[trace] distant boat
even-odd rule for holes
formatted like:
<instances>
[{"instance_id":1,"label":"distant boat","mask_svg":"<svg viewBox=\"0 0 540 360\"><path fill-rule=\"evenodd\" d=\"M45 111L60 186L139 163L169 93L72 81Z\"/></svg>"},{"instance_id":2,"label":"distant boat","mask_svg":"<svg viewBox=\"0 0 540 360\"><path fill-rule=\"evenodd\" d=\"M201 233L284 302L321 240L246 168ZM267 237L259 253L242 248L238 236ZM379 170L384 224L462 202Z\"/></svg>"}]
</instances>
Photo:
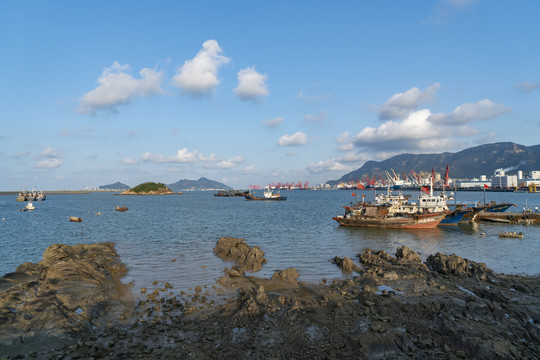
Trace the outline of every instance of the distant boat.
<instances>
[{"instance_id":1,"label":"distant boat","mask_svg":"<svg viewBox=\"0 0 540 360\"><path fill-rule=\"evenodd\" d=\"M84 221L81 219L83 218L73 216L69 217L69 220L72 222L80 222Z\"/></svg>"},{"instance_id":2,"label":"distant boat","mask_svg":"<svg viewBox=\"0 0 540 360\"><path fill-rule=\"evenodd\" d=\"M218 192L213 195L216 197L245 197L245 195L249 194L249 191L239 190L219 190Z\"/></svg>"},{"instance_id":3,"label":"distant boat","mask_svg":"<svg viewBox=\"0 0 540 360\"><path fill-rule=\"evenodd\" d=\"M16 199L17 201L22 202L26 201L26 192L20 191Z\"/></svg>"},{"instance_id":4,"label":"distant boat","mask_svg":"<svg viewBox=\"0 0 540 360\"><path fill-rule=\"evenodd\" d=\"M30 201L25 205L25 209L24 207L23 211L34 210L35 210L35 207L31 201Z\"/></svg>"},{"instance_id":5,"label":"distant boat","mask_svg":"<svg viewBox=\"0 0 540 360\"><path fill-rule=\"evenodd\" d=\"M244 195L247 201L248 200L252 200L273 201L282 201L287 199L287 197L285 196L281 196L279 192L275 193L274 194L272 190L266 190L268 191L264 191L264 196L262 197L256 196L251 193L251 192Z\"/></svg>"},{"instance_id":6,"label":"distant boat","mask_svg":"<svg viewBox=\"0 0 540 360\"><path fill-rule=\"evenodd\" d=\"M39 191L36 196L35 199L37 201L42 201L46 200L46 195L43 191Z\"/></svg>"},{"instance_id":7,"label":"distant boat","mask_svg":"<svg viewBox=\"0 0 540 360\"><path fill-rule=\"evenodd\" d=\"M122 207L116 206L115 209L117 211L127 211L128 209L127 207L123 206Z\"/></svg>"}]
</instances>

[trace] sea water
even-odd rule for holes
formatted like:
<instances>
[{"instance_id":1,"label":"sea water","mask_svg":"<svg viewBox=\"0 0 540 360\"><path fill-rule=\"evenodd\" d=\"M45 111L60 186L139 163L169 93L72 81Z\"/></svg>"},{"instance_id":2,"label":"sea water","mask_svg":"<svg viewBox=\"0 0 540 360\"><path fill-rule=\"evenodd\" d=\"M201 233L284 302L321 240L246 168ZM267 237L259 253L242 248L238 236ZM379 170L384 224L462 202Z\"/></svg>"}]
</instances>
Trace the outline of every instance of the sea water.
<instances>
[{"instance_id":1,"label":"sea water","mask_svg":"<svg viewBox=\"0 0 540 360\"><path fill-rule=\"evenodd\" d=\"M220 237L227 236L243 238L249 245L258 246L264 251L267 262L256 276L271 277L274 271L294 267L299 272L301 281L316 282L344 277L340 270L328 261L335 256L347 256L358 262L357 256L364 248L383 249L394 256L397 248L404 245L419 253L423 260L434 253L455 254L473 261L486 263L488 267L499 273L526 274L540 274L540 226L481 223L441 227L425 230L406 230L351 228L339 226L331 217L344 214L343 206L355 201L351 191L297 191L281 191L287 197L287 201L248 201L240 197L221 198L208 191L185 192L181 195L153 196L123 196L107 193L47 195L47 201L35 202L36 210L20 212L24 204L15 200L16 196L0 196L0 275L13 271L23 262L39 262L45 249L52 244L59 243L74 245L79 243L114 242L121 259L128 266L129 272L124 281L133 283L135 287L152 287L153 281L168 282L178 289L188 289L198 285L211 286L223 273L223 268L232 266L213 255L213 248ZM530 208L540 205L540 194L522 193L500 193L488 192L486 201L511 202L517 206L507 210L520 212L525 205ZM483 192L457 192L456 199L484 201ZM498 234L503 231L523 232L524 239L499 238ZM374 191L356 191L368 200L374 199ZM115 211L115 206L126 206L130 210L123 212ZM69 222L69 216L81 217L83 222ZM414 198L418 197L418 192L404 192Z\"/></svg>"}]
</instances>

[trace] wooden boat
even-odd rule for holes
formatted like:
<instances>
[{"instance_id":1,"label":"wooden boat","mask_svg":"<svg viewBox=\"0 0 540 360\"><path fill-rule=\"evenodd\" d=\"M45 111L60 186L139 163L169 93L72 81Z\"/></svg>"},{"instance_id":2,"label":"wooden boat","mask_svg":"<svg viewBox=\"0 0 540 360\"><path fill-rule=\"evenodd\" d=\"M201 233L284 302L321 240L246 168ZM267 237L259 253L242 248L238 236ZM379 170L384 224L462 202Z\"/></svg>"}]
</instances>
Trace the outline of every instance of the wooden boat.
<instances>
[{"instance_id":1,"label":"wooden boat","mask_svg":"<svg viewBox=\"0 0 540 360\"><path fill-rule=\"evenodd\" d=\"M403 212L393 212L391 204L367 204L360 209L356 209L346 208L345 215L334 217L332 218L342 226L357 227L369 227L384 228L407 229L428 229L436 227L447 214L443 212L421 212L414 214Z\"/></svg>"},{"instance_id":2,"label":"wooden boat","mask_svg":"<svg viewBox=\"0 0 540 360\"><path fill-rule=\"evenodd\" d=\"M523 239L523 233L519 232L520 233L514 232L501 232L500 234L499 232L499 237L516 238Z\"/></svg>"},{"instance_id":3,"label":"wooden boat","mask_svg":"<svg viewBox=\"0 0 540 360\"><path fill-rule=\"evenodd\" d=\"M26 193L21 191L18 195L16 199L17 201L22 202L27 200L26 197Z\"/></svg>"},{"instance_id":4,"label":"wooden boat","mask_svg":"<svg viewBox=\"0 0 540 360\"><path fill-rule=\"evenodd\" d=\"M281 196L279 192L278 192L274 194L272 190L269 190L264 192L264 196L262 197L256 196L251 193L245 194L244 197L248 200L253 200L272 201L282 201L287 199L287 197L285 196Z\"/></svg>"},{"instance_id":5,"label":"wooden boat","mask_svg":"<svg viewBox=\"0 0 540 360\"><path fill-rule=\"evenodd\" d=\"M122 207L116 206L115 210L118 211L127 211L128 209L127 207L123 206Z\"/></svg>"},{"instance_id":6,"label":"wooden boat","mask_svg":"<svg viewBox=\"0 0 540 360\"><path fill-rule=\"evenodd\" d=\"M80 222L84 221L81 219L83 218L73 216L69 217L69 220L72 222Z\"/></svg>"}]
</instances>

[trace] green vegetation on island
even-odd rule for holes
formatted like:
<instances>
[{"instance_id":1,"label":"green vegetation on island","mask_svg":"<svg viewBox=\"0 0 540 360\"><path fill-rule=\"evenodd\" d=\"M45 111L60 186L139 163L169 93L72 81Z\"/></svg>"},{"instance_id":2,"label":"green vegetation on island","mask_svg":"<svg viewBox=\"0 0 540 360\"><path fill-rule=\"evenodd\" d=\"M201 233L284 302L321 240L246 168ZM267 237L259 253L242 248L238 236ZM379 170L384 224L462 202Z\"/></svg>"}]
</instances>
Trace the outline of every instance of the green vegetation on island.
<instances>
[{"instance_id":1,"label":"green vegetation on island","mask_svg":"<svg viewBox=\"0 0 540 360\"><path fill-rule=\"evenodd\" d=\"M162 183L149 182L145 182L133 188L123 192L120 194L129 195L157 195L170 194L174 194L174 192Z\"/></svg>"}]
</instances>

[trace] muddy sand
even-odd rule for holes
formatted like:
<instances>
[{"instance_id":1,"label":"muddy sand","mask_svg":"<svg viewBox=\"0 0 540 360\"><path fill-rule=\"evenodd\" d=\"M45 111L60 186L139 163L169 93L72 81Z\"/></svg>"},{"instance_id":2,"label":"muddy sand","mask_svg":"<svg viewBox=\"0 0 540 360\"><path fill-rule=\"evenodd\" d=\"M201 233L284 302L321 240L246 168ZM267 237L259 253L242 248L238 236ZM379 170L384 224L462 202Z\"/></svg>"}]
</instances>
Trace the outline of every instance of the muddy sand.
<instances>
[{"instance_id":1,"label":"muddy sand","mask_svg":"<svg viewBox=\"0 0 540 360\"><path fill-rule=\"evenodd\" d=\"M537 359L540 352L540 277L496 274L484 265L454 255L432 254L423 263L418 254L406 247L399 248L395 255L369 249L343 257L329 254L329 260L341 268L348 279L312 284L298 282L298 272L293 268L276 271L269 280L253 276L266 262L262 248L249 246L244 240L224 237L217 242L213 252L233 267L224 269L223 275L211 289L197 287L189 294L176 292L170 284L157 281L155 290L129 288L119 280L128 272L111 243L69 246L53 245L46 250L40 264L24 263L16 271L0 278L0 358L81 359L207 359L211 358L264 359Z\"/></svg>"}]
</instances>

